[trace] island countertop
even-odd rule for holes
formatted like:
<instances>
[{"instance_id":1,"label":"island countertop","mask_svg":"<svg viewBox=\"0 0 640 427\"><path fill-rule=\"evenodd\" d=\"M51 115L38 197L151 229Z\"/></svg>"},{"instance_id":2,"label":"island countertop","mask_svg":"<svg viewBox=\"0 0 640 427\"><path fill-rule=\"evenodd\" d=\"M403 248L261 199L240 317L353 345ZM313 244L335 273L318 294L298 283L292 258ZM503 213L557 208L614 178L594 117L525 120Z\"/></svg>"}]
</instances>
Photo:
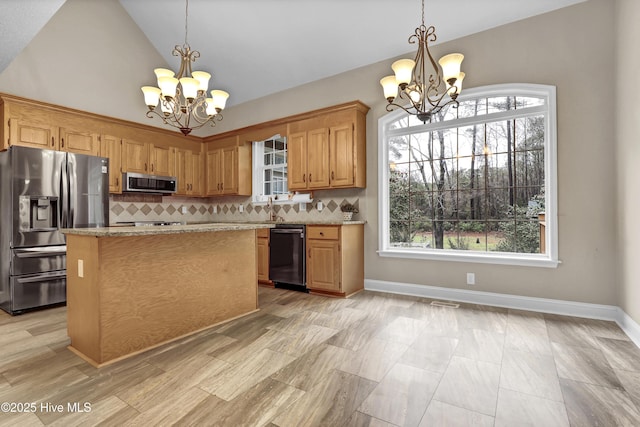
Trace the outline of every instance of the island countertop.
<instances>
[{"instance_id":1,"label":"island countertop","mask_svg":"<svg viewBox=\"0 0 640 427\"><path fill-rule=\"evenodd\" d=\"M249 230L268 228L272 228L276 225L272 223L207 223L205 224L171 225L165 226L115 226L95 228L84 228L62 229L63 233L69 235L104 237L143 236L152 235L175 234L228 231Z\"/></svg>"}]
</instances>

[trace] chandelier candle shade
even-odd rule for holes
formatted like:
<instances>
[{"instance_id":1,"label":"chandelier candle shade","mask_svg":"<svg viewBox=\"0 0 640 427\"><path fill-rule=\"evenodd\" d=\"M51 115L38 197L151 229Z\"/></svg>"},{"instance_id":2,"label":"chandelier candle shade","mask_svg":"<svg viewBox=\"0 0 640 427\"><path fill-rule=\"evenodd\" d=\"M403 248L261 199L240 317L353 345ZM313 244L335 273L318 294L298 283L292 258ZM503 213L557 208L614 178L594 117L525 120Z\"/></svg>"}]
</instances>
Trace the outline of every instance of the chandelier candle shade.
<instances>
[{"instance_id":1,"label":"chandelier candle shade","mask_svg":"<svg viewBox=\"0 0 640 427\"><path fill-rule=\"evenodd\" d=\"M209 73L202 71L192 71L191 65L201 54L197 51L192 51L187 41L188 15L188 0L186 0L185 23L185 41L183 46L176 45L172 54L181 58L180 68L177 74L170 70L162 68L156 68L154 72L157 78L158 87L148 86L142 87L145 103L148 107L147 117L152 118L154 114L161 118L163 122L179 129L184 135L188 135L193 129L197 129L207 124L215 127L215 121L222 120L221 112L225 107L229 94L221 90L211 90L211 97L207 97L208 84L211 77ZM156 109L160 103L160 114Z\"/></svg>"},{"instance_id":2,"label":"chandelier candle shade","mask_svg":"<svg viewBox=\"0 0 640 427\"><path fill-rule=\"evenodd\" d=\"M414 60L408 59L403 59L396 61L392 64L393 75L382 78L380 82L383 88L384 95L388 102L387 111L392 111L394 107L398 107L415 116L424 123L430 120L431 116L451 104L458 106L457 98L462 89L462 82L466 73L459 71L464 56L459 53L453 53L442 57L438 62L441 68L440 69L430 53L428 43L436 41L435 27L431 26L427 28L424 24L424 0L422 0L422 23L408 39L410 44L418 43L418 50ZM430 65L432 72L427 74L427 65ZM400 104L404 100L408 101L408 105L404 106Z\"/></svg>"}]
</instances>

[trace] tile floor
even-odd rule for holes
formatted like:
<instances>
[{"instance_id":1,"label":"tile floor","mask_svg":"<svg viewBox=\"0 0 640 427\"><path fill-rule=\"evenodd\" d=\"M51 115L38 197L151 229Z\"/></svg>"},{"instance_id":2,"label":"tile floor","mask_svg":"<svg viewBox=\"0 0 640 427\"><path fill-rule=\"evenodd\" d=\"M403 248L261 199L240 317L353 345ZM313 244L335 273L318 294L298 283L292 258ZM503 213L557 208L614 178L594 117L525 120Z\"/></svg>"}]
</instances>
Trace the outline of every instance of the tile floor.
<instances>
[{"instance_id":1,"label":"tile floor","mask_svg":"<svg viewBox=\"0 0 640 427\"><path fill-rule=\"evenodd\" d=\"M64 307L12 317L0 314L0 402L27 403L35 410L18 413L0 412L0 426L82 425L307 426L640 426L640 351L614 323L464 304L457 308L432 306L429 299L365 292L348 299L332 299L270 288L260 288L261 311L98 370L69 352ZM90 412L73 411L68 405L90 403Z\"/></svg>"}]
</instances>

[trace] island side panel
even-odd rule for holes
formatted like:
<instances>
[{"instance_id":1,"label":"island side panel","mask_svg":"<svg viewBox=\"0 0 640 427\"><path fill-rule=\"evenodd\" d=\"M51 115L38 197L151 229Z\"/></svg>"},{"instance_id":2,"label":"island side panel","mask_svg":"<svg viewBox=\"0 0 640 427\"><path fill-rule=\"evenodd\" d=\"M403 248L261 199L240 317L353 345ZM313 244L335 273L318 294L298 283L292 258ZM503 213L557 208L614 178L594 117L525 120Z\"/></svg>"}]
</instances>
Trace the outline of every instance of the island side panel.
<instances>
[{"instance_id":1,"label":"island side panel","mask_svg":"<svg viewBox=\"0 0 640 427\"><path fill-rule=\"evenodd\" d=\"M99 315L100 299L98 283L98 238L91 236L66 235L67 249L67 326L72 348L95 362L99 361L101 356ZM82 264L82 272L79 271L79 260Z\"/></svg>"},{"instance_id":2,"label":"island side panel","mask_svg":"<svg viewBox=\"0 0 640 427\"><path fill-rule=\"evenodd\" d=\"M257 310L257 290L256 240L254 230L241 230L181 234L99 238L101 303L101 363L133 353L227 320Z\"/></svg>"},{"instance_id":3,"label":"island side panel","mask_svg":"<svg viewBox=\"0 0 640 427\"><path fill-rule=\"evenodd\" d=\"M342 239L342 246L341 251L343 276L342 281L343 292L348 296L364 289L364 227L361 223L360 224L344 225L341 227Z\"/></svg>"}]
</instances>

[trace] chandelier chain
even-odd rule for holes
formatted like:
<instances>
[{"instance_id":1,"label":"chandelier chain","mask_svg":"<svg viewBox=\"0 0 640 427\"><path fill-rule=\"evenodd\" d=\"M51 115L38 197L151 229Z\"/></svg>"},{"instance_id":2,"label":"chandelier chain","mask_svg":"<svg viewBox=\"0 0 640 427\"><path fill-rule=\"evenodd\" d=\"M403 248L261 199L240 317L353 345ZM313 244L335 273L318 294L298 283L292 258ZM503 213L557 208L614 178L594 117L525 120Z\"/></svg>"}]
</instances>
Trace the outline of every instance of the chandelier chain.
<instances>
[{"instance_id":1,"label":"chandelier chain","mask_svg":"<svg viewBox=\"0 0 640 427\"><path fill-rule=\"evenodd\" d=\"M422 16L422 21L421 21L423 28L425 25L425 15L424 4L424 0L422 0L422 10L421 8Z\"/></svg>"},{"instance_id":2,"label":"chandelier chain","mask_svg":"<svg viewBox=\"0 0 640 427\"><path fill-rule=\"evenodd\" d=\"M187 0L186 0L185 13L185 41L184 43L186 47L188 44L188 5L189 1Z\"/></svg>"}]
</instances>

